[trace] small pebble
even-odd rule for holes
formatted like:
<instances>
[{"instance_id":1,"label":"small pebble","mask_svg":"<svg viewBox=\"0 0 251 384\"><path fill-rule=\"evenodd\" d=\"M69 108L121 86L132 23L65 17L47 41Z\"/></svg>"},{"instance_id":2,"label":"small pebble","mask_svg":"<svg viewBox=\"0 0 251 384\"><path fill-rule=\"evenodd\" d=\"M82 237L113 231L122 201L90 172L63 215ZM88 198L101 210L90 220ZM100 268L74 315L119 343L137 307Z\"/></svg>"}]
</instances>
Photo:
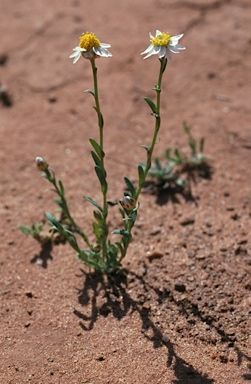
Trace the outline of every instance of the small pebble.
<instances>
[{"instance_id":1,"label":"small pebble","mask_svg":"<svg viewBox=\"0 0 251 384\"><path fill-rule=\"evenodd\" d=\"M169 341L169 338L167 334L163 334L162 339L162 341L166 343L167 342Z\"/></svg>"}]
</instances>

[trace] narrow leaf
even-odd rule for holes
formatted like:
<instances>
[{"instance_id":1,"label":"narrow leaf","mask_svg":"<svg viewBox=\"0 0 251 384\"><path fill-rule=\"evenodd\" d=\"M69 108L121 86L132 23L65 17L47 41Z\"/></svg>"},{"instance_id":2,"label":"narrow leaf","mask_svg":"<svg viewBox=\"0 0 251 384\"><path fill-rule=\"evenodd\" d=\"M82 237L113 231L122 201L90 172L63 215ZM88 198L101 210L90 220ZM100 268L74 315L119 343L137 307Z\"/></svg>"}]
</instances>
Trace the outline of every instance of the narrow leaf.
<instances>
[{"instance_id":1,"label":"narrow leaf","mask_svg":"<svg viewBox=\"0 0 251 384\"><path fill-rule=\"evenodd\" d=\"M96 165L95 168L96 173L99 179L101 186L103 186L107 188L106 177L104 170L100 168L100 167Z\"/></svg>"},{"instance_id":2,"label":"narrow leaf","mask_svg":"<svg viewBox=\"0 0 251 384\"><path fill-rule=\"evenodd\" d=\"M195 141L191 139L189 142L189 145L191 149L193 157L195 154L196 156L196 142Z\"/></svg>"},{"instance_id":3,"label":"narrow leaf","mask_svg":"<svg viewBox=\"0 0 251 384\"><path fill-rule=\"evenodd\" d=\"M125 251L121 243L117 242L115 242L116 245L119 249L122 256L124 256Z\"/></svg>"},{"instance_id":4,"label":"narrow leaf","mask_svg":"<svg viewBox=\"0 0 251 384\"><path fill-rule=\"evenodd\" d=\"M63 233L65 232L65 231L63 227L50 213L47 212L45 213L47 218L56 229Z\"/></svg>"},{"instance_id":5,"label":"narrow leaf","mask_svg":"<svg viewBox=\"0 0 251 384\"><path fill-rule=\"evenodd\" d=\"M116 234L128 237L132 236L131 235L129 231L128 231L116 229L114 230L113 230L112 234Z\"/></svg>"},{"instance_id":6,"label":"narrow leaf","mask_svg":"<svg viewBox=\"0 0 251 384\"><path fill-rule=\"evenodd\" d=\"M100 239L101 234L100 231L98 224L95 222L93 224L93 231L97 239Z\"/></svg>"},{"instance_id":7,"label":"narrow leaf","mask_svg":"<svg viewBox=\"0 0 251 384\"><path fill-rule=\"evenodd\" d=\"M19 228L22 232L23 233L26 235L32 234L31 233L31 232L30 228L27 227L22 225L19 225Z\"/></svg>"},{"instance_id":8,"label":"narrow leaf","mask_svg":"<svg viewBox=\"0 0 251 384\"><path fill-rule=\"evenodd\" d=\"M150 147L149 149L149 147L145 145L141 145L142 149L143 147L147 152L148 154L149 152Z\"/></svg>"},{"instance_id":9,"label":"narrow leaf","mask_svg":"<svg viewBox=\"0 0 251 384\"><path fill-rule=\"evenodd\" d=\"M91 144L100 158L101 160L105 155L105 154L99 144L92 138L89 139L89 140Z\"/></svg>"},{"instance_id":10,"label":"narrow leaf","mask_svg":"<svg viewBox=\"0 0 251 384\"><path fill-rule=\"evenodd\" d=\"M102 164L100 159L94 151L91 151L91 154L96 165L100 167L102 167Z\"/></svg>"},{"instance_id":11,"label":"narrow leaf","mask_svg":"<svg viewBox=\"0 0 251 384\"><path fill-rule=\"evenodd\" d=\"M91 203L102 212L103 212L103 210L99 204L91 198L87 196L84 196L85 199Z\"/></svg>"},{"instance_id":12,"label":"narrow leaf","mask_svg":"<svg viewBox=\"0 0 251 384\"><path fill-rule=\"evenodd\" d=\"M183 160L183 158L178 149L176 148L174 152L176 157L176 163L181 164Z\"/></svg>"},{"instance_id":13,"label":"narrow leaf","mask_svg":"<svg viewBox=\"0 0 251 384\"><path fill-rule=\"evenodd\" d=\"M99 121L99 127L103 127L104 123L103 117L101 112L99 111L98 110L96 106L93 106L93 107L97 113Z\"/></svg>"},{"instance_id":14,"label":"narrow leaf","mask_svg":"<svg viewBox=\"0 0 251 384\"><path fill-rule=\"evenodd\" d=\"M102 223L103 221L103 217L99 211L93 211L93 214L95 218L98 223Z\"/></svg>"},{"instance_id":15,"label":"narrow leaf","mask_svg":"<svg viewBox=\"0 0 251 384\"><path fill-rule=\"evenodd\" d=\"M158 114L157 108L154 102L149 98L145 97L144 99L147 103L151 109L154 114Z\"/></svg>"},{"instance_id":16,"label":"narrow leaf","mask_svg":"<svg viewBox=\"0 0 251 384\"><path fill-rule=\"evenodd\" d=\"M139 183L139 185L143 186L142 185L144 184L145 180L145 176L143 168L140 164L138 167Z\"/></svg>"},{"instance_id":17,"label":"narrow leaf","mask_svg":"<svg viewBox=\"0 0 251 384\"><path fill-rule=\"evenodd\" d=\"M58 181L61 193L62 196L64 196L64 188L63 184L61 180Z\"/></svg>"},{"instance_id":18,"label":"narrow leaf","mask_svg":"<svg viewBox=\"0 0 251 384\"><path fill-rule=\"evenodd\" d=\"M124 176L124 180L128 188L131 193L132 197L134 198L136 194L136 190L133 184L129 178L125 177Z\"/></svg>"},{"instance_id":19,"label":"narrow leaf","mask_svg":"<svg viewBox=\"0 0 251 384\"><path fill-rule=\"evenodd\" d=\"M94 99L95 98L95 94L94 91L90 90L92 89L88 89L83 92L87 92L93 95Z\"/></svg>"}]
</instances>

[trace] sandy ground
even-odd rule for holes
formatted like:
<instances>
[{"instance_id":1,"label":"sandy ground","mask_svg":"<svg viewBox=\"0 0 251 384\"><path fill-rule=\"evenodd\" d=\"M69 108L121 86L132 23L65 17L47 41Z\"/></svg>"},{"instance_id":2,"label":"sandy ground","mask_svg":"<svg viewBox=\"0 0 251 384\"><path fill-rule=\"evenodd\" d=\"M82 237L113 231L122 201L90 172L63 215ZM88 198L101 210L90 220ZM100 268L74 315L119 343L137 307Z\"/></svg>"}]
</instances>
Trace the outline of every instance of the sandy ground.
<instances>
[{"instance_id":1,"label":"sandy ground","mask_svg":"<svg viewBox=\"0 0 251 384\"><path fill-rule=\"evenodd\" d=\"M250 308L251 302L250 289L251 241L250 232L251 170L250 88L251 50L250 26L251 8L249 0L193 0L189 1L159 0L118 1L110 0L82 1L74 0L56 1L0 0L0 83L2 87L0 108L1 160L0 206L1 222L1 264L0 383L63 383L111 383L239 384L251 381ZM44 156L64 183L76 221L91 233L92 207L82 199L85 194L99 200L98 183L94 175L88 137L98 138L97 126L92 97L82 91L93 86L89 61L81 60L74 66L68 57L83 31L92 31L104 42L112 44L113 58L98 60L101 105L105 120L105 142L110 199L120 199L124 189L123 177L137 178L136 164L143 161L145 154L140 145L149 145L154 123L143 97L155 97L152 88L157 80L158 66L156 56L143 61L140 54L149 44L148 31L154 33L156 29L167 31L173 35L184 33L182 44L187 48L169 62L163 81L162 110L162 125L155 154L161 158L167 147L178 147L184 152L188 151L187 141L181 129L184 120L189 124L196 139L205 138L205 152L209 156L212 173L211 179L198 178L191 186L191 195L162 191L157 194L144 193L141 197L139 219L134 231L134 240L124 261L124 272L116 277L107 278L94 275L77 259L69 245L63 244L43 249L34 239L24 236L18 228L19 224L29 225L44 220L44 211L55 213L54 196L45 180L41 178L34 165L35 156Z\"/></svg>"}]
</instances>

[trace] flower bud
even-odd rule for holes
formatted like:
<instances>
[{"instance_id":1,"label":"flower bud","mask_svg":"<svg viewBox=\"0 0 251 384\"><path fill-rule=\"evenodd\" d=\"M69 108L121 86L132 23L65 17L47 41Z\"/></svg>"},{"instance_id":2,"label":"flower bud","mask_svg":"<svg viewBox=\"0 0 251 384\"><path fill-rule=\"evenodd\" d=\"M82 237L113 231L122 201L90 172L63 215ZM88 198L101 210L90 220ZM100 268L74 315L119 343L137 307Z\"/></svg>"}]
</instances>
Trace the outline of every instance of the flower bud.
<instances>
[{"instance_id":1,"label":"flower bud","mask_svg":"<svg viewBox=\"0 0 251 384\"><path fill-rule=\"evenodd\" d=\"M120 203L123 208L127 210L132 210L134 209L136 205L136 200L129 196L124 196L122 200L120 200Z\"/></svg>"},{"instance_id":2,"label":"flower bud","mask_svg":"<svg viewBox=\"0 0 251 384\"><path fill-rule=\"evenodd\" d=\"M95 253L99 253L101 249L101 245L97 243L95 245L94 243L93 250Z\"/></svg>"},{"instance_id":3,"label":"flower bud","mask_svg":"<svg viewBox=\"0 0 251 384\"><path fill-rule=\"evenodd\" d=\"M48 163L41 157L36 157L36 165L38 169L38 170L42 171L46 171L48 167Z\"/></svg>"}]
</instances>

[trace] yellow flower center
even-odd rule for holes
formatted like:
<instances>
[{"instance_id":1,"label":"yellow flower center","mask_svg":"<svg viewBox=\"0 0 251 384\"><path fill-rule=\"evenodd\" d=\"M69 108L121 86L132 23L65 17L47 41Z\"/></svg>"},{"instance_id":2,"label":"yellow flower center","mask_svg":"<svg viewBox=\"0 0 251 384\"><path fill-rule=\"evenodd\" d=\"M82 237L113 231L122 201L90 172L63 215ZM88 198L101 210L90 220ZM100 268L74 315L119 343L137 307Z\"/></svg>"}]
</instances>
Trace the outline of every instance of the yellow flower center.
<instances>
[{"instance_id":1,"label":"yellow flower center","mask_svg":"<svg viewBox=\"0 0 251 384\"><path fill-rule=\"evenodd\" d=\"M151 42L153 45L160 46L167 46L169 43L171 39L171 37L169 33L166 33L164 32L155 37L151 38Z\"/></svg>"},{"instance_id":2,"label":"yellow flower center","mask_svg":"<svg viewBox=\"0 0 251 384\"><path fill-rule=\"evenodd\" d=\"M85 32L87 33L82 33L81 37L78 39L80 40L79 45L80 47L86 49L84 50L89 51L93 48L96 48L100 46L100 42L98 38L96 37L94 33L90 32Z\"/></svg>"}]
</instances>

